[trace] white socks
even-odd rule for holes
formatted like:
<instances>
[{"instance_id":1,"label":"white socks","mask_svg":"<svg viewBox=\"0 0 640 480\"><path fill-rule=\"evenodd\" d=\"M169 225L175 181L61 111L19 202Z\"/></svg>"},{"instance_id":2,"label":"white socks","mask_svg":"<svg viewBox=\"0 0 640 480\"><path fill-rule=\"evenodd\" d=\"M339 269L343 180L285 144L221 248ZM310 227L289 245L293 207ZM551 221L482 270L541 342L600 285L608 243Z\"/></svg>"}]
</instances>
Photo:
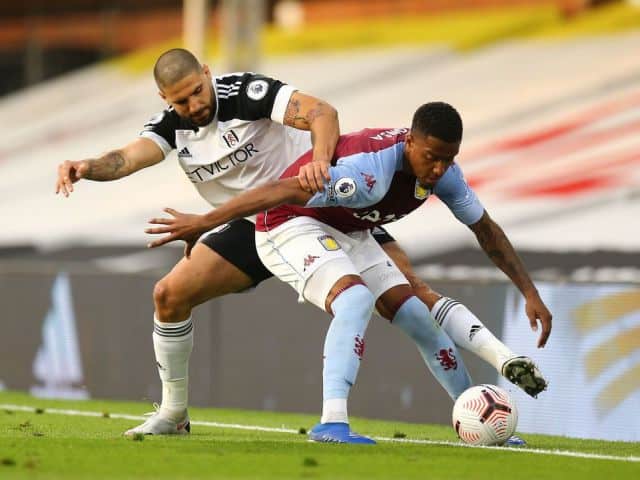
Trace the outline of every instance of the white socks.
<instances>
[{"instance_id":1,"label":"white socks","mask_svg":"<svg viewBox=\"0 0 640 480\"><path fill-rule=\"evenodd\" d=\"M333 399L324 400L321 419L321 423L349 423L347 411L347 399L337 398Z\"/></svg>"},{"instance_id":2,"label":"white socks","mask_svg":"<svg viewBox=\"0 0 640 480\"><path fill-rule=\"evenodd\" d=\"M184 321L178 323L160 322L154 315L154 324L153 341L156 361L160 378L162 382L162 400L160 411L164 417L180 422L184 417L188 401L188 365L193 346L193 326L191 317Z\"/></svg>"},{"instance_id":3,"label":"white socks","mask_svg":"<svg viewBox=\"0 0 640 480\"><path fill-rule=\"evenodd\" d=\"M443 297L436 302L431 312L433 316L453 341L459 346L477 355L489 363L500 372L505 361L515 356L515 353L494 336L474 314L462 304L447 297Z\"/></svg>"}]
</instances>

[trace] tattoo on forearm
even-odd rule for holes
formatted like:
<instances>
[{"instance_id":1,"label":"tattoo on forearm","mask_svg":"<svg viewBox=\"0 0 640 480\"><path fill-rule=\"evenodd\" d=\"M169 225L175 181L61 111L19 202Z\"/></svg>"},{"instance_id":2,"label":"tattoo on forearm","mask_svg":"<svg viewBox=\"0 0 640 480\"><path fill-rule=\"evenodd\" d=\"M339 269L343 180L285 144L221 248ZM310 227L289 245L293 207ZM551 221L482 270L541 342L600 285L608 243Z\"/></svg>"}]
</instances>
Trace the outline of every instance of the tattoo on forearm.
<instances>
[{"instance_id":1,"label":"tattoo on forearm","mask_svg":"<svg viewBox=\"0 0 640 480\"><path fill-rule=\"evenodd\" d=\"M89 167L87 173L85 174L85 178L96 181L106 181L118 179L128 174L125 169L126 160L119 151L112 151L97 159L89 161Z\"/></svg>"},{"instance_id":2,"label":"tattoo on forearm","mask_svg":"<svg viewBox=\"0 0 640 480\"><path fill-rule=\"evenodd\" d=\"M485 252L491 259L496 264L504 262L505 258L503 253L498 245L499 237L496 231L492 228L490 224L483 224L475 232L479 243Z\"/></svg>"},{"instance_id":3,"label":"tattoo on forearm","mask_svg":"<svg viewBox=\"0 0 640 480\"><path fill-rule=\"evenodd\" d=\"M518 256L510 242L500 227L490 219L486 219L483 217L473 230L476 235L478 242L482 248L495 265L499 268L523 291L531 286L532 283L524 265Z\"/></svg>"},{"instance_id":4,"label":"tattoo on forearm","mask_svg":"<svg viewBox=\"0 0 640 480\"><path fill-rule=\"evenodd\" d=\"M322 102L318 102L317 106L309 110L306 115L302 115L300 111L301 107L299 100L292 99L289 103L285 112L284 121L285 124L296 128L308 130L315 119L325 114L325 104Z\"/></svg>"}]
</instances>

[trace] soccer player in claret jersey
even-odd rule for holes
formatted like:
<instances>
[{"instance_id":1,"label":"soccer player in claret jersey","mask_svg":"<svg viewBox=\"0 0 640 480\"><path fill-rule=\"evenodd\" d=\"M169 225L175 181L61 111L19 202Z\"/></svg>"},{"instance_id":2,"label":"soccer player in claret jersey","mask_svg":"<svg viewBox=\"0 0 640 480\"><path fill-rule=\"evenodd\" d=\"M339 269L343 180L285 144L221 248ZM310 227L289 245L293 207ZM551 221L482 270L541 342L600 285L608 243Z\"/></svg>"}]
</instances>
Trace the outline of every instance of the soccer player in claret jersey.
<instances>
[{"instance_id":1,"label":"soccer player in claret jersey","mask_svg":"<svg viewBox=\"0 0 640 480\"><path fill-rule=\"evenodd\" d=\"M154 76L161 96L170 107L150 119L137 139L123 147L109 152L97 158L64 162L59 165L56 192L68 197L79 180L106 181L117 180L160 162L173 150L177 150L180 165L199 193L214 207L245 190L278 178L286 167L311 148L314 161L300 167L298 176L305 189L314 192L322 188L339 135L338 115L333 107L278 80L255 73L237 73L213 77L207 65L201 65L191 53L182 49L173 49L161 54L154 67ZM128 430L125 434L185 434L191 430L187 411L188 366L193 343L194 329L191 318L192 309L199 304L224 294L243 291L272 276L258 258L254 241L253 219L238 219L221 230L207 234L194 249L191 260L183 259L154 287L153 345L162 387L162 402L157 412L141 425ZM406 257L390 236L385 235L383 248L388 249L410 278L416 278ZM427 299L430 292L416 281L417 288Z\"/></svg>"},{"instance_id":2,"label":"soccer player in claret jersey","mask_svg":"<svg viewBox=\"0 0 640 480\"><path fill-rule=\"evenodd\" d=\"M335 161L329 172L331 179L323 191L311 194L301 184L297 175L301 167L310 161L310 154L305 154L286 170L279 181L246 192L206 215L191 215L169 210L173 218L152 219L151 223L164 226L147 228L148 233L169 234L149 244L154 247L175 240L185 240L188 251L201 233L231 219L262 211L256 222L256 243L261 260L274 274L297 290L301 297L334 315L325 342L323 419L310 433L312 440L370 444L374 441L350 431L346 407L349 390L356 378L365 330L374 307L415 341L427 365L454 400L471 384L467 373L445 368L438 361L440 351L455 352L455 347L438 326L448 323L456 324L446 331L456 343L481 356L530 395L535 396L546 388L546 382L530 359L516 355L492 335L466 307L444 296L436 300L430 311L415 295L406 278L372 237L371 229L404 216L425 202L431 194L437 195L461 222L469 226L480 244L497 266L505 272L526 298L526 308L532 328L536 329L538 320L544 327L539 346L543 346L550 332L551 316L524 267L503 231L489 216L475 194L465 182L460 167L454 162L462 137L462 122L456 110L446 103L434 102L422 106L415 113L411 129L367 129L341 137L336 148Z\"/></svg>"}]
</instances>

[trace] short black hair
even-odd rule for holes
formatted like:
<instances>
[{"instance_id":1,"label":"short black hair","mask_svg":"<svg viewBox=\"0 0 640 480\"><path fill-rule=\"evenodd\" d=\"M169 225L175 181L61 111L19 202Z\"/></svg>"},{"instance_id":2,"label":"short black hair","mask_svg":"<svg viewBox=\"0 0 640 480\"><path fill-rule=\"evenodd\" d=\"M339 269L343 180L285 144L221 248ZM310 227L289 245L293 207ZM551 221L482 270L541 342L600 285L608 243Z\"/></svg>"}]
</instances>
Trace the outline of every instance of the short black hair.
<instances>
[{"instance_id":1,"label":"short black hair","mask_svg":"<svg viewBox=\"0 0 640 480\"><path fill-rule=\"evenodd\" d=\"M459 142L462 140L463 126L461 117L457 110L449 104L444 102L429 102L419 107L414 114L411 127L411 131L427 136L432 136L449 143Z\"/></svg>"},{"instance_id":2,"label":"short black hair","mask_svg":"<svg viewBox=\"0 0 640 480\"><path fill-rule=\"evenodd\" d=\"M202 72L202 66L194 55L190 51L180 48L176 48L164 52L158 59L155 64L153 72L156 83L160 89L172 85L181 80L189 74L195 72L199 73Z\"/></svg>"}]
</instances>

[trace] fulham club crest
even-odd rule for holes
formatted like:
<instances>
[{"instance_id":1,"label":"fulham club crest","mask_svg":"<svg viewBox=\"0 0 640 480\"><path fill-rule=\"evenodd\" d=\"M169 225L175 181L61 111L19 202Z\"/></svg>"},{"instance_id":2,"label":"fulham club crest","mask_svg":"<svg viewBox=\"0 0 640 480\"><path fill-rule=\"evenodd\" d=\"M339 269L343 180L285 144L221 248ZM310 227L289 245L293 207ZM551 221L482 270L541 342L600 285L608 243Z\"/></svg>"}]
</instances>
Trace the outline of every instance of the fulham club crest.
<instances>
[{"instance_id":1,"label":"fulham club crest","mask_svg":"<svg viewBox=\"0 0 640 480\"><path fill-rule=\"evenodd\" d=\"M222 134L223 139L229 148L232 148L239 144L239 139L237 135L233 130L230 130Z\"/></svg>"}]
</instances>

